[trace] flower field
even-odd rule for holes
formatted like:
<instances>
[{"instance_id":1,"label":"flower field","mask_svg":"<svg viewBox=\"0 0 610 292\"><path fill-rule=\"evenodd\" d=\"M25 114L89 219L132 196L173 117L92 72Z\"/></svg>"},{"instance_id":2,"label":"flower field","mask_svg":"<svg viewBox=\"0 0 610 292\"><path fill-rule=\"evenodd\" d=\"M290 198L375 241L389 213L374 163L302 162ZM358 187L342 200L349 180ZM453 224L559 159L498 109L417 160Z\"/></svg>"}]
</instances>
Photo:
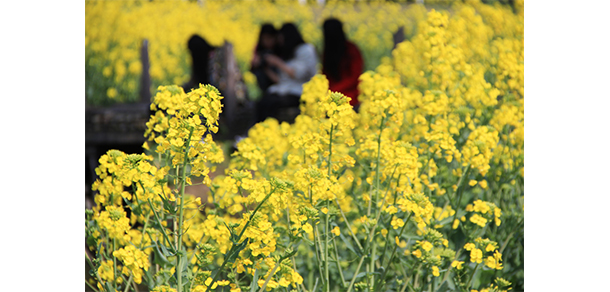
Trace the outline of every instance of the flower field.
<instances>
[{"instance_id":1,"label":"flower field","mask_svg":"<svg viewBox=\"0 0 610 292\"><path fill-rule=\"evenodd\" d=\"M141 155L111 150L101 157L94 186L96 207L86 211L85 236L91 256L87 256L87 268L92 278L85 284L93 291L360 291L523 291L524 273L524 42L523 1L511 6L467 1L444 8L381 2L354 4L300 5L283 1L230 3L206 1L203 7L194 2L143 2L91 1L86 4L86 63L87 101L93 104L132 101L141 69L137 56L139 40L146 37L151 43L151 76L156 89ZM345 21L348 37L361 47L368 71L360 76L360 109L355 112L344 95L328 91L328 80L320 73L303 86L300 114L292 125L269 119L252 127L247 137L237 143L235 152L229 153L209 133L217 131L223 96L209 84L187 93L177 85L189 79L185 40L197 32L216 46L227 40L234 43L235 54L247 83L256 83L246 71L260 23L293 21L298 24L306 41L321 48L321 22L332 14ZM407 39L392 50L392 33L402 25ZM187 192L187 185L202 184L209 190L204 196Z\"/></svg>"},{"instance_id":2,"label":"flower field","mask_svg":"<svg viewBox=\"0 0 610 292\"><path fill-rule=\"evenodd\" d=\"M285 22L293 22L298 25L305 41L315 45L320 53L322 49L321 24L329 16L339 16L345 24L346 33L362 50L366 69L375 69L380 63L383 56L390 56L393 44L392 35L400 26L404 27L406 36L414 35L418 22L425 18L426 9L420 5L403 5L396 3L378 2L359 4L341 2L320 7L316 5L300 5L295 1L277 1L273 3L266 1L206 1L203 7L193 1L158 1L150 2L128 1L87 1L85 7L86 95L88 104L101 105L120 102L132 102L137 100L138 84L142 66L139 56L139 48L143 39L148 39L150 44L150 73L153 84L153 93L159 85L182 84L187 81L190 73L189 55L186 44L191 34L199 34L212 45L221 46L225 40L234 44L234 53L245 80L251 88L256 88L256 78L248 71L261 23L271 22L278 28Z\"/></svg>"}]
</instances>

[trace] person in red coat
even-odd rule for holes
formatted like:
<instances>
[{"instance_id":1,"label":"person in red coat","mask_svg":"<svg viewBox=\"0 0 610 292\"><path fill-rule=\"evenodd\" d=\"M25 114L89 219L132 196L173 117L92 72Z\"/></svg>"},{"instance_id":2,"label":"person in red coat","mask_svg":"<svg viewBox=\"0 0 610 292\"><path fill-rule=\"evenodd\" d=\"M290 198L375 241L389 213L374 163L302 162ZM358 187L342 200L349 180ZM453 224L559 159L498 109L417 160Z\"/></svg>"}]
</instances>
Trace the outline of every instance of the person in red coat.
<instances>
[{"instance_id":1,"label":"person in red coat","mask_svg":"<svg viewBox=\"0 0 610 292\"><path fill-rule=\"evenodd\" d=\"M329 89L334 92L339 92L351 98L350 104L357 109L359 103L358 98L359 92L358 90L359 76L363 73L364 65L363 59L359 49L355 44L347 40L344 32L342 23L338 19L330 18L323 23L324 45L324 49L322 59L322 72L327 78L329 82Z\"/></svg>"}]
</instances>

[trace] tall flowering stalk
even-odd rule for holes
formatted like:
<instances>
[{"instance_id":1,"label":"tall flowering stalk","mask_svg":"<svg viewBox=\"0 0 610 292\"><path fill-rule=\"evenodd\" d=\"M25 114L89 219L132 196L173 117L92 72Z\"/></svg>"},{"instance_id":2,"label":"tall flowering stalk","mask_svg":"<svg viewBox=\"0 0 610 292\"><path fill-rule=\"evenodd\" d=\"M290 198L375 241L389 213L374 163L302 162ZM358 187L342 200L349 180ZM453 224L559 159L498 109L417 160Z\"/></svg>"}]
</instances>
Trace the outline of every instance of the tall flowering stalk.
<instances>
[{"instance_id":1,"label":"tall flowering stalk","mask_svg":"<svg viewBox=\"0 0 610 292\"><path fill-rule=\"evenodd\" d=\"M301 113L291 125L270 118L254 126L247 137L238 143L225 171L210 178L214 164L223 161L224 155L208 133L216 131L221 97L211 85L186 93L176 86L161 87L154 101L145 147L150 154L127 154L114 150L100 157L99 180L94 184L96 207L87 212L86 235L92 256L86 257L94 280L87 285L98 291L134 290L138 283L153 291L328 291L336 289L342 291L505 291L519 286L523 247L523 162L524 102L519 74L521 51L519 29L501 27L517 18L498 8L492 10L474 0L467 5L455 5L454 14L430 10L411 39L398 45L391 59L360 76L360 110L355 112L344 95L329 91L327 78L319 74L303 86ZM185 193L192 177L198 177L209 189L206 203ZM471 37L465 38L458 31L465 31Z\"/></svg>"}]
</instances>

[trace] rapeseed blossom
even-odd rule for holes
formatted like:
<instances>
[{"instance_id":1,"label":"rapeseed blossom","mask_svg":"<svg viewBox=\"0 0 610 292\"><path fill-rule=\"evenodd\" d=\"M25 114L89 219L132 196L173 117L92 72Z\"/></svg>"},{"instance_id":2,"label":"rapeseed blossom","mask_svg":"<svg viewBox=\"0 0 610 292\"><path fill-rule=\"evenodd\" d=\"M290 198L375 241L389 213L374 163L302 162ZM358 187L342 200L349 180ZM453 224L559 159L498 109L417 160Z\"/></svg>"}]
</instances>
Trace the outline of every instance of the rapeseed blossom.
<instances>
[{"instance_id":1,"label":"rapeseed blossom","mask_svg":"<svg viewBox=\"0 0 610 292\"><path fill-rule=\"evenodd\" d=\"M422 22L405 28L410 37L395 48L391 57L380 60L381 65L360 76L360 109L356 113L344 95L329 91L327 79L320 74L304 85L299 115L291 125L270 118L254 126L229 157L210 135L218 130L218 116L222 110L222 96L209 84L188 92L177 86L159 86L151 108L154 112L147 124L145 154L126 154L112 149L101 157L94 186L96 207L87 214L87 243L97 259L90 264L99 288L146 282L154 291L203 291L223 288L232 291L299 289L368 289L372 291L399 290L406 284L402 267L416 289L439 284L437 279L446 279L461 290L491 286L483 280L467 281L480 275L478 269L504 271L517 266L511 230L519 230L522 212L524 106L521 77L522 33L519 17L476 1L455 5L451 12L440 10L427 11L417 4L409 12ZM142 69L138 62L120 61L114 52L115 65L99 64L108 78L128 77ZM202 183L207 190L196 197L184 192L187 185ZM348 29L364 39L366 30L347 21ZM163 69L155 65L150 74L159 77L175 69ZM222 15L218 3L210 1L208 8ZM97 48L106 46L87 37L86 44ZM303 30L315 36L315 26L303 24ZM338 4L328 4L333 9L331 15L343 8ZM212 42L221 43L221 34L211 35ZM215 165L228 159L223 168L215 171ZM118 86L116 98L120 98L125 88ZM352 21L359 20L360 14L350 14ZM108 4L107 8L118 9L119 4ZM466 243L454 242L457 235ZM500 290L512 285L502 282ZM377 43L386 43L385 34ZM306 12L298 17L314 17ZM180 3L184 9L193 3ZM376 14L390 16L385 10Z\"/></svg>"}]
</instances>

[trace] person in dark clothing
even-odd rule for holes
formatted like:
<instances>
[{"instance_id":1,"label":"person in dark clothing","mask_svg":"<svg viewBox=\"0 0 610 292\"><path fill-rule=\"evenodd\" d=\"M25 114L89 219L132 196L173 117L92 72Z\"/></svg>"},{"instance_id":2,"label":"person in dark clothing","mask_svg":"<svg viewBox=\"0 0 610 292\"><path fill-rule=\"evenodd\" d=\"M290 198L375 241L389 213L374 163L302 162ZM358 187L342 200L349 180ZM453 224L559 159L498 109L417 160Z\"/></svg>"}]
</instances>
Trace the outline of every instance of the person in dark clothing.
<instances>
[{"instance_id":1,"label":"person in dark clothing","mask_svg":"<svg viewBox=\"0 0 610 292\"><path fill-rule=\"evenodd\" d=\"M182 86L185 92L188 92L194 88L198 88L200 84L209 84L210 82L209 70L210 54L216 47L210 45L201 36L194 34L188 41L188 47L192 60L192 67L190 80Z\"/></svg>"},{"instance_id":2,"label":"person in dark clothing","mask_svg":"<svg viewBox=\"0 0 610 292\"><path fill-rule=\"evenodd\" d=\"M358 78L363 73L364 67L363 59L359 49L354 43L348 41L343 30L343 24L337 19L331 18L326 20L323 25L324 43L324 47L322 59L322 72L327 78L329 82L329 89L335 92L339 92L351 98L350 104L356 108L359 106L358 96L359 94L358 87L359 82Z\"/></svg>"},{"instance_id":3,"label":"person in dark clothing","mask_svg":"<svg viewBox=\"0 0 610 292\"><path fill-rule=\"evenodd\" d=\"M265 56L270 54L277 55L279 54L279 47L277 41L278 32L272 24L266 23L261 26L258 40L253 57L251 61L251 72L256 76L258 85L263 94L268 88L268 87L277 82L278 69L269 65L265 60Z\"/></svg>"},{"instance_id":4,"label":"person in dark clothing","mask_svg":"<svg viewBox=\"0 0 610 292\"><path fill-rule=\"evenodd\" d=\"M278 68L277 83L270 86L257 106L258 117L258 121L262 121L269 117L275 117L279 109L289 107L298 107L303 88L303 84L307 82L316 74L318 58L315 49L311 44L305 43L300 33L295 25L291 23L287 23L282 26L279 33L278 40L280 47L280 57L269 54L264 57L265 61L270 65Z\"/></svg>"}]
</instances>

